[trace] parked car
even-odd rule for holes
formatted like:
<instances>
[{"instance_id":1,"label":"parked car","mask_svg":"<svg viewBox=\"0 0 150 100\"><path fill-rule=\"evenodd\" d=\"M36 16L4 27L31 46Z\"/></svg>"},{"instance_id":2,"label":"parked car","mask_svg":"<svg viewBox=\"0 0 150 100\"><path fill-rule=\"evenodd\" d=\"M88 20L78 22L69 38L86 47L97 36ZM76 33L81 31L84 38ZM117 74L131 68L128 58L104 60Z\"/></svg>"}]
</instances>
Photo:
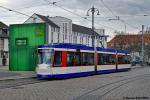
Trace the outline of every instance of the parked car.
<instances>
[{"instance_id":1,"label":"parked car","mask_svg":"<svg viewBox=\"0 0 150 100\"><path fill-rule=\"evenodd\" d=\"M149 65L150 65L150 60L146 63Z\"/></svg>"},{"instance_id":2,"label":"parked car","mask_svg":"<svg viewBox=\"0 0 150 100\"><path fill-rule=\"evenodd\" d=\"M136 66L136 64L141 64L141 61L139 60L135 60L131 62L132 67L133 66Z\"/></svg>"}]
</instances>

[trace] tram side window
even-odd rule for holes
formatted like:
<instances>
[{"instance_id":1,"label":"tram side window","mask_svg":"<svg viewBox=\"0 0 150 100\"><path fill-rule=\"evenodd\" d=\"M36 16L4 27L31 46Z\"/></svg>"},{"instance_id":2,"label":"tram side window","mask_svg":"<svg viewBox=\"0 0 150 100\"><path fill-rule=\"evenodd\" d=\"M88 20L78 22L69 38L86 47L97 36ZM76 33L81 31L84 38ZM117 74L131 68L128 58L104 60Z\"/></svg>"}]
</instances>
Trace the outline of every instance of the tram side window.
<instances>
[{"instance_id":1,"label":"tram side window","mask_svg":"<svg viewBox=\"0 0 150 100\"><path fill-rule=\"evenodd\" d=\"M108 56L109 58L108 54L103 54L103 63L105 64L109 64L109 59Z\"/></svg>"},{"instance_id":2,"label":"tram side window","mask_svg":"<svg viewBox=\"0 0 150 100\"><path fill-rule=\"evenodd\" d=\"M67 66L73 66L74 64L74 53L72 52L68 52L67 55Z\"/></svg>"},{"instance_id":3,"label":"tram side window","mask_svg":"<svg viewBox=\"0 0 150 100\"><path fill-rule=\"evenodd\" d=\"M82 65L88 65L88 53L82 53Z\"/></svg>"},{"instance_id":4,"label":"tram side window","mask_svg":"<svg viewBox=\"0 0 150 100\"><path fill-rule=\"evenodd\" d=\"M116 56L113 54L98 54L98 63L99 65L108 64L115 64L116 60Z\"/></svg>"},{"instance_id":5,"label":"tram side window","mask_svg":"<svg viewBox=\"0 0 150 100\"><path fill-rule=\"evenodd\" d=\"M76 65L80 66L81 64L81 53L77 52L76 54L75 52L74 63L75 67Z\"/></svg>"},{"instance_id":6,"label":"tram side window","mask_svg":"<svg viewBox=\"0 0 150 100\"><path fill-rule=\"evenodd\" d=\"M123 55L119 55L118 58L118 63L121 64L125 64L125 58L124 60L125 56Z\"/></svg>"},{"instance_id":7,"label":"tram side window","mask_svg":"<svg viewBox=\"0 0 150 100\"><path fill-rule=\"evenodd\" d=\"M109 57L109 64L115 64L116 62L116 55L114 54L110 54Z\"/></svg>"},{"instance_id":8,"label":"tram side window","mask_svg":"<svg viewBox=\"0 0 150 100\"><path fill-rule=\"evenodd\" d=\"M104 63L103 58L103 54L99 53L98 56L98 63L99 65L103 65Z\"/></svg>"},{"instance_id":9,"label":"tram side window","mask_svg":"<svg viewBox=\"0 0 150 100\"><path fill-rule=\"evenodd\" d=\"M60 51L56 51L54 57L54 67L60 67L62 64L62 52Z\"/></svg>"},{"instance_id":10,"label":"tram side window","mask_svg":"<svg viewBox=\"0 0 150 100\"><path fill-rule=\"evenodd\" d=\"M121 64L130 64L130 56L124 55L119 55L118 58L118 63Z\"/></svg>"},{"instance_id":11,"label":"tram side window","mask_svg":"<svg viewBox=\"0 0 150 100\"><path fill-rule=\"evenodd\" d=\"M89 60L88 58L88 64L90 65L94 65L94 53L89 53L88 56Z\"/></svg>"},{"instance_id":12,"label":"tram side window","mask_svg":"<svg viewBox=\"0 0 150 100\"><path fill-rule=\"evenodd\" d=\"M70 66L80 66L81 64L81 53L79 52L76 53L72 52L68 52L67 55L67 65Z\"/></svg>"}]
</instances>

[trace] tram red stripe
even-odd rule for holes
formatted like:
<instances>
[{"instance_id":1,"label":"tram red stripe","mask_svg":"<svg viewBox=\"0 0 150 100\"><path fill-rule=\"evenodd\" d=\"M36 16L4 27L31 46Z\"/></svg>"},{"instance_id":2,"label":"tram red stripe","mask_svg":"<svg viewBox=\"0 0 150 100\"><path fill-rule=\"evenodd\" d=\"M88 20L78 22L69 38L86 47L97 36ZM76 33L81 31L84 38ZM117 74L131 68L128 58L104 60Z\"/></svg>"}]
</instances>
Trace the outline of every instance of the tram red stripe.
<instances>
[{"instance_id":1,"label":"tram red stripe","mask_svg":"<svg viewBox=\"0 0 150 100\"><path fill-rule=\"evenodd\" d=\"M62 67L66 67L67 57L67 52L66 51L62 51Z\"/></svg>"}]
</instances>

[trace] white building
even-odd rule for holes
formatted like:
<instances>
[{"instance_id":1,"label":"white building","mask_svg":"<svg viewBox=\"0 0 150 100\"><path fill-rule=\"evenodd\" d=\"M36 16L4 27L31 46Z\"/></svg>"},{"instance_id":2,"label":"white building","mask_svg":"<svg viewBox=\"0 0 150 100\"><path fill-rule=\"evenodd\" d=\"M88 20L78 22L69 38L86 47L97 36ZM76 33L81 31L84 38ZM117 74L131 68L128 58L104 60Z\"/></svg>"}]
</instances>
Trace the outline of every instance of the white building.
<instances>
[{"instance_id":1,"label":"white building","mask_svg":"<svg viewBox=\"0 0 150 100\"><path fill-rule=\"evenodd\" d=\"M3 60L5 63L5 65L8 65L9 63L8 59L9 60L8 56L9 58L8 48L8 44L9 46L8 41L9 41L8 38L9 37L8 30L8 26L5 24L1 22L0 23L0 65L3 65Z\"/></svg>"},{"instance_id":2,"label":"white building","mask_svg":"<svg viewBox=\"0 0 150 100\"><path fill-rule=\"evenodd\" d=\"M58 16L54 17L50 17L48 18L60 27L60 38L61 36L60 41L62 43L70 43L69 39L70 41L70 34L72 34L72 20L70 19Z\"/></svg>"},{"instance_id":3,"label":"white building","mask_svg":"<svg viewBox=\"0 0 150 100\"><path fill-rule=\"evenodd\" d=\"M105 34L105 30L103 29L95 29L95 33L96 31L100 36L99 43L102 44L106 49L107 45L107 38L110 36L106 35Z\"/></svg>"},{"instance_id":4,"label":"white building","mask_svg":"<svg viewBox=\"0 0 150 100\"><path fill-rule=\"evenodd\" d=\"M35 23L48 22L49 26L48 31L48 43L72 43L81 44L89 46L92 46L92 36L94 36L95 40L95 45L100 47L105 46L103 47L107 47L106 40L107 42L106 36L104 34L105 31L104 30L100 32L100 28L98 32L94 31L90 28L75 24L73 24L71 19L66 18L58 16L54 17L45 16L37 14L33 14L30 18L25 21L25 23Z\"/></svg>"}]
</instances>

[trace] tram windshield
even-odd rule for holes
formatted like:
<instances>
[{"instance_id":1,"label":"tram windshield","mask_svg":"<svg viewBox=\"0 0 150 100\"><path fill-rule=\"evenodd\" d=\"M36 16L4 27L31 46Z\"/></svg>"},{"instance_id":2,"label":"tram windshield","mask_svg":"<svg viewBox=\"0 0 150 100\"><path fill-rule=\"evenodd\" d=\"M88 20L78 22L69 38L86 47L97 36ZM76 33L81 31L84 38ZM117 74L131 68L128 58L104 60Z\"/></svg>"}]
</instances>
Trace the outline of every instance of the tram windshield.
<instances>
[{"instance_id":1,"label":"tram windshield","mask_svg":"<svg viewBox=\"0 0 150 100\"><path fill-rule=\"evenodd\" d=\"M51 65L52 63L52 58L51 60L52 56L52 50L48 49L39 49L38 52L38 64L46 64Z\"/></svg>"}]
</instances>

